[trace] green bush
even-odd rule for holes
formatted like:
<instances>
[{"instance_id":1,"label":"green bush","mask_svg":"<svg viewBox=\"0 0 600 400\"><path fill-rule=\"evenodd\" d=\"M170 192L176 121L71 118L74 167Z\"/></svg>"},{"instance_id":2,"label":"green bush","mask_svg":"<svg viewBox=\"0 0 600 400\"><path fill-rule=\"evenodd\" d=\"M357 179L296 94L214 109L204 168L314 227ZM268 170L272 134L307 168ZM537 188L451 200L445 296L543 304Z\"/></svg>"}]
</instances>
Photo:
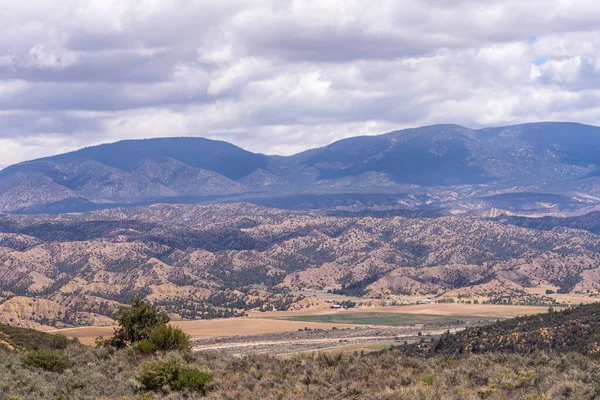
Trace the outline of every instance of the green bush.
<instances>
[{"instance_id":1,"label":"green bush","mask_svg":"<svg viewBox=\"0 0 600 400\"><path fill-rule=\"evenodd\" d=\"M22 358L22 362L25 367L30 368L37 368L52 372L63 372L69 365L68 359L65 355L53 350L39 349L26 353Z\"/></svg>"},{"instance_id":2,"label":"green bush","mask_svg":"<svg viewBox=\"0 0 600 400\"><path fill-rule=\"evenodd\" d=\"M156 391L164 386L169 385L177 380L183 368L181 360L173 356L162 359L155 359L144 362L138 368L135 378L139 382L142 389Z\"/></svg>"},{"instance_id":3,"label":"green bush","mask_svg":"<svg viewBox=\"0 0 600 400\"><path fill-rule=\"evenodd\" d=\"M161 324L154 327L150 332L148 342L154 344L157 350L163 351L174 350L188 350L190 346L190 336L182 331L180 328L165 324Z\"/></svg>"},{"instance_id":4,"label":"green bush","mask_svg":"<svg viewBox=\"0 0 600 400\"><path fill-rule=\"evenodd\" d=\"M187 391L205 392L206 388L206 384L212 380L212 374L194 368L190 368L185 366L180 358L175 356L169 356L162 359L155 359L147 361L141 364L138 369L135 378L139 383L142 390L147 390L156 391L168 385L172 390L180 391L189 390Z\"/></svg>"},{"instance_id":5,"label":"green bush","mask_svg":"<svg viewBox=\"0 0 600 400\"><path fill-rule=\"evenodd\" d=\"M172 388L173 390L182 391L186 390L189 391L204 393L206 392L206 386L212 379L212 374L193 368L184 368L181 372L177 380L173 383Z\"/></svg>"},{"instance_id":6,"label":"green bush","mask_svg":"<svg viewBox=\"0 0 600 400\"><path fill-rule=\"evenodd\" d=\"M78 343L78 340L74 339L75 340L69 340L65 335L59 334L55 334L50 337L49 342L49 346L51 349L55 349L60 350L67 348L69 344L76 343Z\"/></svg>"},{"instance_id":7,"label":"green bush","mask_svg":"<svg viewBox=\"0 0 600 400\"><path fill-rule=\"evenodd\" d=\"M133 344L133 349L141 353L146 354L152 354L156 352L157 348L156 344L153 343L149 341L139 341L139 342Z\"/></svg>"}]
</instances>

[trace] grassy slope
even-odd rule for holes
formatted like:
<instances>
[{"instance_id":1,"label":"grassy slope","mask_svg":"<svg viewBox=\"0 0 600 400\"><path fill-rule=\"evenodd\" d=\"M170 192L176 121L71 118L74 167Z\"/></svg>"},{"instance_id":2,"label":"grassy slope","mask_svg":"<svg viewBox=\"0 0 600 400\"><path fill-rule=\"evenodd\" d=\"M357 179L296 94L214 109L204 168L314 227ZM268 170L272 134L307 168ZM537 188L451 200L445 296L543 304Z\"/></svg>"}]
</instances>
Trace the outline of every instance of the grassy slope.
<instances>
[{"instance_id":1,"label":"grassy slope","mask_svg":"<svg viewBox=\"0 0 600 400\"><path fill-rule=\"evenodd\" d=\"M155 393L143 399L248 399L252 400L297 399L368 400L457 399L593 399L600 391L600 367L589 357L573 354L565 356L485 354L452 359L444 356L428 357L410 357L390 350L376 354L326 354L322 353L302 354L284 358L261 355L237 357L211 352L194 353L181 356L187 365L212 370L215 379L209 386L206 397L192 394L188 396L170 391ZM117 351L70 346L63 351L72 365L62 374L24 368L19 360L19 353L0 351L0 393L7 397L31 400L84 399L140 399L142 394L136 388L134 377L140 363L149 358L128 350Z\"/></svg>"},{"instance_id":2,"label":"grassy slope","mask_svg":"<svg viewBox=\"0 0 600 400\"><path fill-rule=\"evenodd\" d=\"M549 351L562 353L571 352L577 352L588 355L600 356L600 303L593 303L565 310L530 316L519 317L490 324L486 326L472 327L453 334L446 334L436 341L421 343L404 347L400 350L409 354L453 354L498 352L527 354L538 351Z\"/></svg>"},{"instance_id":3,"label":"grassy slope","mask_svg":"<svg viewBox=\"0 0 600 400\"><path fill-rule=\"evenodd\" d=\"M0 324L0 348L15 350L28 350L41 348L52 349L59 349L67 347L67 344L74 343L62 335L55 335L31 329L21 328Z\"/></svg>"},{"instance_id":4,"label":"grassy slope","mask_svg":"<svg viewBox=\"0 0 600 400\"><path fill-rule=\"evenodd\" d=\"M211 399L370 399L566 399L595 399L600 395L600 365L592 357L588 357L590 346L597 342L600 329L600 303L551 314L517 318L466 331L414 348L433 357L412 356L397 350L386 350L364 355L359 352L342 354L317 352L281 358L267 355L254 355L234 357L212 351L178 355L187 365L212 370L215 379L209 386L206 398ZM28 369L23 366L18 352L7 352L0 348L0 394L22 399L97 399L106 396L109 400L123 397L133 400L142 395L136 387L134 378L139 365L150 357L128 350L99 349L71 345L59 351L68 357L70 368L62 374ZM53 345L51 335L24 329L2 328L3 335L24 348ZM460 357L450 357L446 354L435 355L436 343L442 343L441 349L450 352L460 341L477 345L477 352L486 354L471 354ZM560 338L565 339L557 350L571 354L561 355L539 351L536 336L550 345ZM201 395L185 395L167 390L153 394L149 399L201 399ZM491 346L502 342L499 338L513 334L522 339L518 346L508 347ZM535 354L507 354L513 352L531 352Z\"/></svg>"}]
</instances>

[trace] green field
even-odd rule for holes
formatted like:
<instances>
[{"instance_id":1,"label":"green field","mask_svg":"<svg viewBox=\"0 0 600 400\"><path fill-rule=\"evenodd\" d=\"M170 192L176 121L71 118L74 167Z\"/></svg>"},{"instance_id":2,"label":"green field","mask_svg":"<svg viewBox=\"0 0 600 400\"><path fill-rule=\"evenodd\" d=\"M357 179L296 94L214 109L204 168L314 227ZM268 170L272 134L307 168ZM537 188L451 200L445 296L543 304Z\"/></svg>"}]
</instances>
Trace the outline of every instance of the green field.
<instances>
[{"instance_id":1,"label":"green field","mask_svg":"<svg viewBox=\"0 0 600 400\"><path fill-rule=\"evenodd\" d=\"M317 315L307 315L284 317L276 318L291 321L315 322L363 325L379 325L398 326L424 324L449 323L457 321L476 320L484 320L484 317L468 316L454 316L430 314L387 313L387 312L361 312L357 313Z\"/></svg>"}]
</instances>

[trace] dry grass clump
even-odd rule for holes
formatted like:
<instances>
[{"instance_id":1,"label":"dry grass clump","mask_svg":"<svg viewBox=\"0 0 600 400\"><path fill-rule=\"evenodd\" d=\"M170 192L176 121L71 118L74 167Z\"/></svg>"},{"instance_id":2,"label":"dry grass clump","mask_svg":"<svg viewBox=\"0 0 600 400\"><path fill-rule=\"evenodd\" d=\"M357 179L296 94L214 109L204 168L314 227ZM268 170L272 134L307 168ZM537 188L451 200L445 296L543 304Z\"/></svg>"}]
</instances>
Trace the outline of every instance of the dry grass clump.
<instances>
[{"instance_id":1,"label":"dry grass clump","mask_svg":"<svg viewBox=\"0 0 600 400\"><path fill-rule=\"evenodd\" d=\"M491 354L450 358L442 356L428 358L410 357L390 350L377 354L335 354L321 353L299 354L285 359L266 355L253 355L235 357L216 352L186 353L173 352L163 356L144 355L134 350L95 349L72 345L60 351L66 358L68 365L63 372L46 370L25 365L20 353L0 351L0 393L11 399L188 399L206 398L211 399L384 399L579 399L591 399L600 397L600 363L588 357L576 354L548 355L541 353L531 355ZM165 378L159 375L156 385L144 386L142 378L157 365L162 368L166 360L176 360L175 373ZM186 381L187 388L180 385Z\"/></svg>"}]
</instances>

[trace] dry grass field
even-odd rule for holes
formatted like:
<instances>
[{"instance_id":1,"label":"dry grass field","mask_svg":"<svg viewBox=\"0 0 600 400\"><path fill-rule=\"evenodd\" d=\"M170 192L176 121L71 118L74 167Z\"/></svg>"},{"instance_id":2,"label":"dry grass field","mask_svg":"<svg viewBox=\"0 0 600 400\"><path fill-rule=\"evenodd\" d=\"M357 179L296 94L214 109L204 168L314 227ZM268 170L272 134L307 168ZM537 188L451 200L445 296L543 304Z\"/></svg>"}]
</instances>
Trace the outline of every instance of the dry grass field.
<instances>
[{"instance_id":1,"label":"dry grass field","mask_svg":"<svg viewBox=\"0 0 600 400\"><path fill-rule=\"evenodd\" d=\"M370 312L392 313L415 314L425 314L447 316L459 315L466 316L492 318L508 318L523 315L527 315L541 313L547 311L547 307L529 306L520 306L498 305L484 304L430 303L432 304L412 305L406 306L364 307L349 309L306 309L290 311L261 313L259 312L251 312L250 317L287 318L296 316L311 315L348 314Z\"/></svg>"},{"instance_id":2,"label":"dry grass field","mask_svg":"<svg viewBox=\"0 0 600 400\"><path fill-rule=\"evenodd\" d=\"M565 303L575 305L592 303L600 301L600 297L592 296L588 294L584 294L570 293L562 294L554 293L547 296L552 298L561 303ZM550 285L542 285L532 288L527 288L526 291L533 294L540 295L546 295L546 290L551 290L555 292L558 290L558 287Z\"/></svg>"},{"instance_id":3,"label":"dry grass field","mask_svg":"<svg viewBox=\"0 0 600 400\"><path fill-rule=\"evenodd\" d=\"M252 318L238 318L207 320L187 321L173 321L172 324L181 328L194 339L222 336L254 335L270 333L289 332L307 327L310 329L330 329L337 324L301 322L280 320L274 319ZM60 333L72 337L76 337L84 344L89 345L93 345L96 337L101 336L107 337L112 335L113 331L113 326L91 326L87 327L82 327L49 331L52 333Z\"/></svg>"},{"instance_id":4,"label":"dry grass field","mask_svg":"<svg viewBox=\"0 0 600 400\"><path fill-rule=\"evenodd\" d=\"M342 310L318 309L308 309L293 311L260 313L256 312L251 313L249 317L224 319L188 321L174 321L173 324L180 327L194 339L207 338L221 336L241 336L271 333L290 332L305 328L314 329L330 329L334 327L340 327L340 322L328 323L292 320L307 316L348 315L374 312L381 313L392 313L411 314L416 316L407 320L407 324L418 323L419 314L429 317L433 315L442 316L466 316L486 318L508 318L520 315L536 314L544 312L548 309L543 307L459 304L427 304L423 305L388 307L373 307ZM87 326L82 327L50 331L64 334L70 337L77 337L84 344L93 345L95 337L112 335L113 327L109 326ZM353 326L351 323L343 326Z\"/></svg>"}]
</instances>

